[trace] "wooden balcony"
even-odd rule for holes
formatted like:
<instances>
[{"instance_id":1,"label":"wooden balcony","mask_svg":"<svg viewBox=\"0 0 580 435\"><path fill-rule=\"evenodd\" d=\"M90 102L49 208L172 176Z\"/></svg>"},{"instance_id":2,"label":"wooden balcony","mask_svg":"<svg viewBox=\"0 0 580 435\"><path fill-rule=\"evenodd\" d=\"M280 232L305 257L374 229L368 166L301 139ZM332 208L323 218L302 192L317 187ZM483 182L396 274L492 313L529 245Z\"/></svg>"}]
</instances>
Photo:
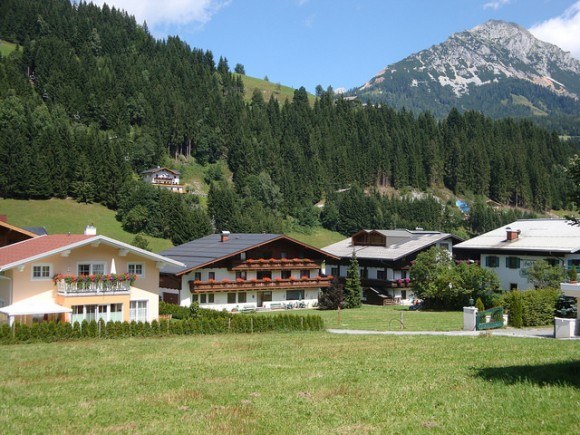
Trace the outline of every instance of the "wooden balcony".
<instances>
[{"instance_id":1,"label":"wooden balcony","mask_svg":"<svg viewBox=\"0 0 580 435\"><path fill-rule=\"evenodd\" d=\"M240 291L263 290L290 289L295 288L299 289L314 288L325 288L330 286L331 277L315 277L317 278L295 279L286 279L276 278L271 280L267 279L238 280L234 281L227 280L221 281L190 281L190 291L193 293L219 292L235 292Z\"/></svg>"},{"instance_id":2,"label":"wooden balcony","mask_svg":"<svg viewBox=\"0 0 580 435\"><path fill-rule=\"evenodd\" d=\"M412 281L403 279L399 280L377 279L361 278L361 284L366 287L372 287L395 288L410 288L412 285Z\"/></svg>"},{"instance_id":3,"label":"wooden balcony","mask_svg":"<svg viewBox=\"0 0 580 435\"><path fill-rule=\"evenodd\" d=\"M293 258L295 259L276 259L273 258L269 259L249 259L242 261L234 262L232 266L231 270L237 271L279 270L320 269L321 265L309 259Z\"/></svg>"}]
</instances>

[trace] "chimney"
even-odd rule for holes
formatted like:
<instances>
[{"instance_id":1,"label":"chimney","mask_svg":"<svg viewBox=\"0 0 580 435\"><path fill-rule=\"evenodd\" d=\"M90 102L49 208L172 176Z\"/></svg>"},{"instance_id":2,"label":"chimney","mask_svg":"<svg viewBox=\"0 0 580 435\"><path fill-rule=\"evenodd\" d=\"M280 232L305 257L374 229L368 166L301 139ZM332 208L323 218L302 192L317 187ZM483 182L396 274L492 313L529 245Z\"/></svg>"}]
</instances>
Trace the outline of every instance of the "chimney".
<instances>
[{"instance_id":1,"label":"chimney","mask_svg":"<svg viewBox=\"0 0 580 435\"><path fill-rule=\"evenodd\" d=\"M8 223L8 220L7 215L0 215L0 221L3 222Z\"/></svg>"},{"instance_id":2,"label":"chimney","mask_svg":"<svg viewBox=\"0 0 580 435\"><path fill-rule=\"evenodd\" d=\"M96 227L92 224L90 224L86 226L84 233L84 235L91 236L96 236L97 234Z\"/></svg>"},{"instance_id":3,"label":"chimney","mask_svg":"<svg viewBox=\"0 0 580 435\"><path fill-rule=\"evenodd\" d=\"M222 231L221 233L221 238L220 240L221 242L225 242L229 240L230 231Z\"/></svg>"},{"instance_id":4,"label":"chimney","mask_svg":"<svg viewBox=\"0 0 580 435\"><path fill-rule=\"evenodd\" d=\"M521 232L521 230L513 230L509 227L507 227L506 230L506 240L508 241L512 241L518 239L519 235Z\"/></svg>"}]
</instances>

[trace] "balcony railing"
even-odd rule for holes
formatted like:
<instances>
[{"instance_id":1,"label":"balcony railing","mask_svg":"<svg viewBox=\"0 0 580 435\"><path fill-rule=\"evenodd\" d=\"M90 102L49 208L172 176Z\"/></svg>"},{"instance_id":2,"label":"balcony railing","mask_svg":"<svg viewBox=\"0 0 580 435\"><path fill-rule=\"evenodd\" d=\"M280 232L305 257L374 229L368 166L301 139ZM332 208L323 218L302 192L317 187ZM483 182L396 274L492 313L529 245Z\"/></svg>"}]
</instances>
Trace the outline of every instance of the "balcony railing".
<instances>
[{"instance_id":1,"label":"balcony railing","mask_svg":"<svg viewBox=\"0 0 580 435\"><path fill-rule=\"evenodd\" d=\"M383 279L361 278L361 282L364 286L373 287L401 288L408 288L412 286L412 280L408 279L397 279L393 280Z\"/></svg>"},{"instance_id":2,"label":"balcony railing","mask_svg":"<svg viewBox=\"0 0 580 435\"><path fill-rule=\"evenodd\" d=\"M84 275L56 274L53 279L59 294L92 294L115 293L125 293L130 292L132 283L138 278L135 274L125 273L119 274L106 274Z\"/></svg>"},{"instance_id":3,"label":"balcony railing","mask_svg":"<svg viewBox=\"0 0 580 435\"><path fill-rule=\"evenodd\" d=\"M227 280L219 281L207 280L209 281L190 281L190 291L194 293L231 291L266 290L296 288L325 288L330 286L331 277L315 277L317 278L287 279L276 278L271 280L267 279L238 280L234 281Z\"/></svg>"},{"instance_id":4,"label":"balcony railing","mask_svg":"<svg viewBox=\"0 0 580 435\"><path fill-rule=\"evenodd\" d=\"M316 269L320 269L320 265L312 260L299 258L289 259L285 258L281 259L276 259L273 258L269 259L248 259L243 261L235 262L232 267L232 270L236 271L249 270L279 270Z\"/></svg>"}]
</instances>

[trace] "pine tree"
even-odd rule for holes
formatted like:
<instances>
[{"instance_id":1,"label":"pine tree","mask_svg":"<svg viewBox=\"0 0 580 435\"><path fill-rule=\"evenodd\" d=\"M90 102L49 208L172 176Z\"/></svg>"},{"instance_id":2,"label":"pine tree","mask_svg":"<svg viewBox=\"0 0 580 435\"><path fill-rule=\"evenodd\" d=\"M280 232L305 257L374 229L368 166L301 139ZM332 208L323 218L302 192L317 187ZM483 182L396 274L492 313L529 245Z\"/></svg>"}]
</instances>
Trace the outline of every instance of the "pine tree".
<instances>
[{"instance_id":1,"label":"pine tree","mask_svg":"<svg viewBox=\"0 0 580 435\"><path fill-rule=\"evenodd\" d=\"M346 282L344 287L345 303L346 308L360 308L362 304L361 299L362 288L360 280L359 264L358 263L355 252L353 251L352 257L347 271Z\"/></svg>"}]
</instances>

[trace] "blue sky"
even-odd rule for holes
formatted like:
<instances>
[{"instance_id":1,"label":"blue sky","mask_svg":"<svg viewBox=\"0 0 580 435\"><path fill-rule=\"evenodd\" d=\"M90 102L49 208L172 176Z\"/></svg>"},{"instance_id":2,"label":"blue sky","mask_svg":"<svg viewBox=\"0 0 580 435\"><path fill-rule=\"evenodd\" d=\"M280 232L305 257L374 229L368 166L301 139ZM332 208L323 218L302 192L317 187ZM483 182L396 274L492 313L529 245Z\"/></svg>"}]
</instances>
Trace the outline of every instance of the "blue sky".
<instances>
[{"instance_id":1,"label":"blue sky","mask_svg":"<svg viewBox=\"0 0 580 435\"><path fill-rule=\"evenodd\" d=\"M580 0L304 0L105 0L108 4L127 11L141 23L146 20L152 34L161 39L169 35L178 35L191 46L213 51L216 60L221 56L226 57L232 70L236 63L244 64L246 74L297 88L301 86L312 92L317 85L348 89L361 85L388 64L396 62L413 53L442 42L453 33L469 29L490 19L497 19L515 22L529 29L539 38L558 45L580 59ZM92 0L99 5L104 0Z\"/></svg>"}]
</instances>

